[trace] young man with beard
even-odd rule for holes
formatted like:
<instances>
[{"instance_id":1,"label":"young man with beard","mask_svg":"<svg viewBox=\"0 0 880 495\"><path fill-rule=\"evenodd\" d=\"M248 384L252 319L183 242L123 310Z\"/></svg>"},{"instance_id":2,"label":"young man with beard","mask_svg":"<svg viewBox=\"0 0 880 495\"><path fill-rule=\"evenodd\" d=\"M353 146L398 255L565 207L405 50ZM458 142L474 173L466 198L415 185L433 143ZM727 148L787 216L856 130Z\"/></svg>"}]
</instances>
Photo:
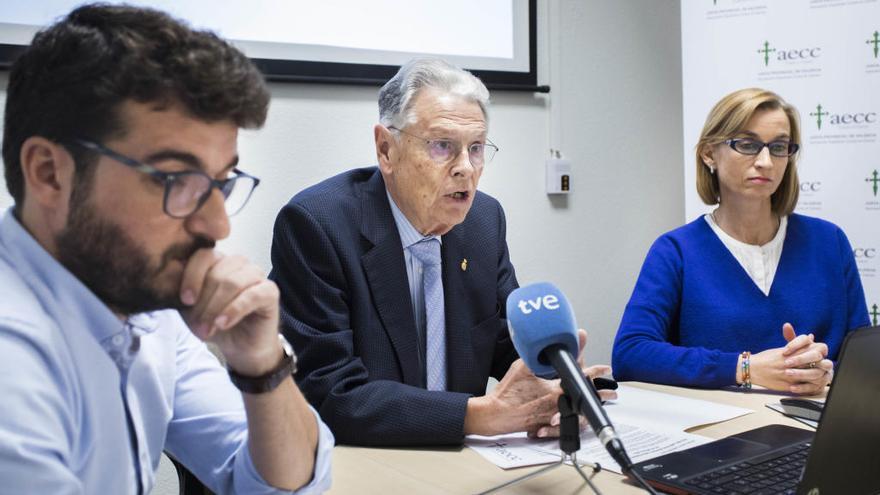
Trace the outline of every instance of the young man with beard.
<instances>
[{"instance_id":1,"label":"young man with beard","mask_svg":"<svg viewBox=\"0 0 880 495\"><path fill-rule=\"evenodd\" d=\"M6 182L15 204L0 220L0 387L4 403L0 422L0 479L9 493L145 493L151 490L161 453L166 449L217 493L271 493L294 490L319 491L328 488L332 435L305 401L291 377L296 361L279 336L278 288L244 257L221 255L213 244L229 234L229 216L243 207L259 180L238 169L237 129L262 126L270 97L260 74L242 54L212 34L194 31L162 13L129 7L84 6L39 34L11 69L7 96L3 146ZM227 361L228 375L202 342L214 342Z\"/></svg>"}]
</instances>

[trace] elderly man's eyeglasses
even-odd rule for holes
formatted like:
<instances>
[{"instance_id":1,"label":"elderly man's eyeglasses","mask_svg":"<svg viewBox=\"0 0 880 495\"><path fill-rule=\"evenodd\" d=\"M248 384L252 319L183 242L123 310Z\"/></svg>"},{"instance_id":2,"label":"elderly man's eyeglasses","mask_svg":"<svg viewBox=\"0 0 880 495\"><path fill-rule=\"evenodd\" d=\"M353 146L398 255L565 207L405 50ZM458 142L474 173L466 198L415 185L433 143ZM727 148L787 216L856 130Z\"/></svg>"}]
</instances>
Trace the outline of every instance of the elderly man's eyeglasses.
<instances>
[{"instance_id":1,"label":"elderly man's eyeglasses","mask_svg":"<svg viewBox=\"0 0 880 495\"><path fill-rule=\"evenodd\" d=\"M237 169L233 169L231 177L217 181L201 171L190 170L175 172L163 172L152 166L123 155L95 142L79 139L73 139L68 142L108 157L120 163L151 176L159 183L164 184L163 211L173 218L184 218L196 212L208 199L213 189L217 188L223 194L226 213L231 216L239 212L246 204L260 180Z\"/></svg>"},{"instance_id":2,"label":"elderly man's eyeglasses","mask_svg":"<svg viewBox=\"0 0 880 495\"><path fill-rule=\"evenodd\" d=\"M767 143L754 139L748 138L743 138L739 139L729 139L724 142L737 152L746 155L756 155L760 153L764 147L767 147L771 155L777 157L787 157L796 153L799 148L799 144L783 140L774 141Z\"/></svg>"},{"instance_id":3,"label":"elderly man's eyeglasses","mask_svg":"<svg viewBox=\"0 0 880 495\"><path fill-rule=\"evenodd\" d=\"M427 139L402 130L392 126L388 128L424 142L429 156L436 164L445 165L457 157L461 154L463 147L460 142L446 139ZM490 141L483 143L478 142L470 144L467 148L469 160L471 164L474 168L480 168L490 162L499 148Z\"/></svg>"}]
</instances>

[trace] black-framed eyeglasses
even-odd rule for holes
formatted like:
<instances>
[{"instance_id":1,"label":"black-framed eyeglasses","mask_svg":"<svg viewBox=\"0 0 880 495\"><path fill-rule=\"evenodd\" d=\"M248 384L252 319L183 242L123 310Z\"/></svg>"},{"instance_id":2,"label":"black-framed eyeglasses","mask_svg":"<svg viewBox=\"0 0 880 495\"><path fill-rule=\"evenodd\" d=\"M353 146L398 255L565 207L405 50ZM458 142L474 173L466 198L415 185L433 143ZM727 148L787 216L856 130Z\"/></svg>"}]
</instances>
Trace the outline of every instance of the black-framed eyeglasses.
<instances>
[{"instance_id":1,"label":"black-framed eyeglasses","mask_svg":"<svg viewBox=\"0 0 880 495\"><path fill-rule=\"evenodd\" d=\"M185 218L196 212L208 199L213 189L217 188L223 196L227 215L232 216L239 212L249 200L254 190L261 183L259 179L235 168L231 171L233 175L227 179L217 180L200 171L192 170L173 172L164 172L154 167L114 151L100 144L85 139L72 139L67 142L98 153L141 172L149 175L164 185L163 209L166 214L174 218Z\"/></svg>"},{"instance_id":2,"label":"black-framed eyeglasses","mask_svg":"<svg viewBox=\"0 0 880 495\"><path fill-rule=\"evenodd\" d=\"M462 151L463 147L460 142L447 139L428 139L402 130L396 127L392 126L387 129L393 130L422 141L426 144L428 154L434 162L441 165L445 165L460 155ZM484 143L477 142L470 144L467 148L469 161L474 168L482 168L485 164L490 162L499 149L495 144L488 140Z\"/></svg>"},{"instance_id":3,"label":"black-framed eyeglasses","mask_svg":"<svg viewBox=\"0 0 880 495\"><path fill-rule=\"evenodd\" d=\"M771 155L777 157L788 157L797 152L799 148L799 144L784 140L778 140L767 143L751 138L741 138L739 139L729 139L724 142L737 152L746 155L756 155L760 153L764 147L767 147Z\"/></svg>"}]
</instances>

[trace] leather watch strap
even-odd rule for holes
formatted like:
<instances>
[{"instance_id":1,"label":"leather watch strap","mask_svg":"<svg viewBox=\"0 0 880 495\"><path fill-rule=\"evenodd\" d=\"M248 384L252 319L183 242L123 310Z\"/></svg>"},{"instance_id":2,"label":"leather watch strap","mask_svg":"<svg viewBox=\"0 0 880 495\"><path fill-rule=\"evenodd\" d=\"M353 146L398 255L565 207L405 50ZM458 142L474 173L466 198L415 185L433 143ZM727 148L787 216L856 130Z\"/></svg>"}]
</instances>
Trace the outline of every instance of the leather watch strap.
<instances>
[{"instance_id":1,"label":"leather watch strap","mask_svg":"<svg viewBox=\"0 0 880 495\"><path fill-rule=\"evenodd\" d=\"M284 355L278 365L266 374L257 377L253 377L242 375L230 368L228 370L229 375L232 382L239 390L246 393L255 394L265 393L273 390L286 378L296 373L296 357L292 348L282 334L278 334Z\"/></svg>"}]
</instances>

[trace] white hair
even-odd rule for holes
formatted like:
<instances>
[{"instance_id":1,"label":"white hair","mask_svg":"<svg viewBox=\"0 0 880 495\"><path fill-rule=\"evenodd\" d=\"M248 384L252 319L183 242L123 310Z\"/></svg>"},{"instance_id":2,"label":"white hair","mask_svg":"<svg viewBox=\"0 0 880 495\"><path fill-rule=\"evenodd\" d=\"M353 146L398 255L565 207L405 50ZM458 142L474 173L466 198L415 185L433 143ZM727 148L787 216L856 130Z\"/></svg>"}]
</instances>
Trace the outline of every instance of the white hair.
<instances>
[{"instance_id":1,"label":"white hair","mask_svg":"<svg viewBox=\"0 0 880 495\"><path fill-rule=\"evenodd\" d=\"M412 100L422 88L432 88L470 100L479 104L485 119L488 123L489 92L483 83L475 76L441 59L432 57L411 59L379 90L379 105L380 123L385 126L401 128L414 122L415 118L411 112Z\"/></svg>"}]
</instances>

